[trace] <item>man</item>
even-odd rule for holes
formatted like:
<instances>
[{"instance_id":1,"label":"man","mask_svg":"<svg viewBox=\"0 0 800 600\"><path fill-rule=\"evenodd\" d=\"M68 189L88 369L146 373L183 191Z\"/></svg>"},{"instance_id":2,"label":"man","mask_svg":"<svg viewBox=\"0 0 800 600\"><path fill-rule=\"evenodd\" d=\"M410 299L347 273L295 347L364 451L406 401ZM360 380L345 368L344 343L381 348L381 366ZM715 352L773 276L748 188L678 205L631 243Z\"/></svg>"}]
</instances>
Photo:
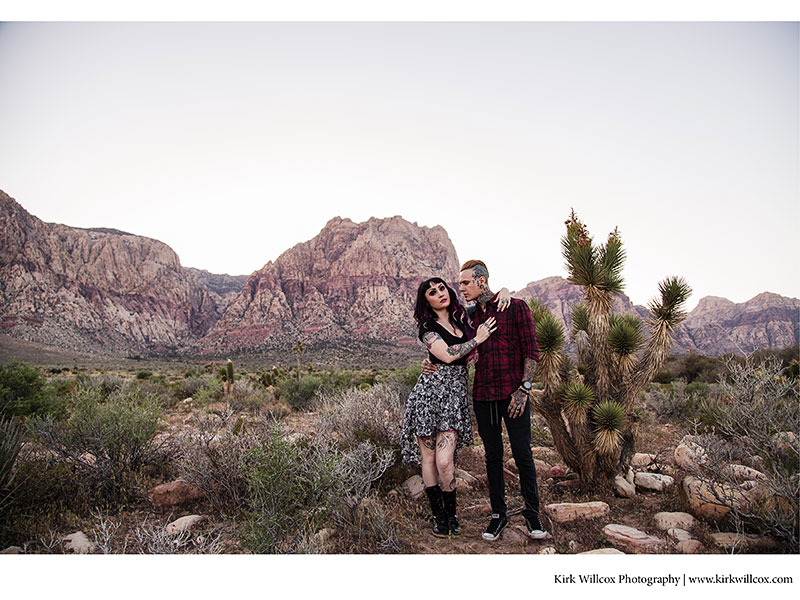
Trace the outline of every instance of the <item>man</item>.
<instances>
[{"instance_id":1,"label":"man","mask_svg":"<svg viewBox=\"0 0 800 600\"><path fill-rule=\"evenodd\" d=\"M480 436L483 441L492 514L482 538L492 541L497 539L508 523L503 466L502 420L505 422L513 457L519 473L521 490L525 505L522 511L530 537L541 540L547 536L539 516L539 501L535 467L530 446L531 433L529 396L538 354L538 348L531 312L524 302L513 298L508 310L499 310L493 300L495 296L488 286L489 271L482 261L470 260L462 265L459 280L459 289L468 302L477 302L471 318L475 328L493 316L496 321L496 331L479 348L473 386L473 404Z\"/></svg>"}]
</instances>

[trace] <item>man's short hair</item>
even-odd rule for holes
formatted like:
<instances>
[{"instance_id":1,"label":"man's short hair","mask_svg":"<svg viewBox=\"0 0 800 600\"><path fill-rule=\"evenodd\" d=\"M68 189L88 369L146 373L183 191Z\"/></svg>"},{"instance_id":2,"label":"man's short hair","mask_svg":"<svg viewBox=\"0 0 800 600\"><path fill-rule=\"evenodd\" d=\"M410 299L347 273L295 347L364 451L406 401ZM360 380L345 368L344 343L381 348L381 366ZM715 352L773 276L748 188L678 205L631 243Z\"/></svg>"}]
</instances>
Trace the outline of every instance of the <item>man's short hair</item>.
<instances>
[{"instance_id":1,"label":"man's short hair","mask_svg":"<svg viewBox=\"0 0 800 600\"><path fill-rule=\"evenodd\" d=\"M460 270L463 271L469 269L474 269L473 274L476 276L484 276L488 281L489 274L488 269L483 261L477 260L469 260L462 265ZM478 270L475 270L477 266Z\"/></svg>"}]
</instances>

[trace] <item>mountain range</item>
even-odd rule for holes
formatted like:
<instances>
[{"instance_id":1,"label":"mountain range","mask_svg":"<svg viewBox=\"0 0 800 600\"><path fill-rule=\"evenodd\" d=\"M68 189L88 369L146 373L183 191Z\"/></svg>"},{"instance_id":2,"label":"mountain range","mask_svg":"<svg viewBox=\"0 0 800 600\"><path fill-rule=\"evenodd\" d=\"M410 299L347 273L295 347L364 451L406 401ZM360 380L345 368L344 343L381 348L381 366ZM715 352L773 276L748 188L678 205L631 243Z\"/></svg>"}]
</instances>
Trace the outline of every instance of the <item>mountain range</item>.
<instances>
[{"instance_id":1,"label":"mountain range","mask_svg":"<svg viewBox=\"0 0 800 600\"><path fill-rule=\"evenodd\" d=\"M247 356L266 361L294 362L291 347L300 338L309 359L334 365L388 366L423 356L411 314L418 282L434 274L455 282L460 261L446 231L440 226L429 228L395 217L358 223L335 216L313 239L296 245L251 275L232 276L183 267L174 251L162 242L112 229L83 229L44 222L29 213L13 199L0 190L0 340L24 341L42 346L105 355L189 356L215 358ZM765 292L742 304L711 296L703 298L676 331L674 352L696 352L712 356L730 352L741 353L764 348L778 349L798 344L799 300ZM511 295L524 299L538 298L569 328L571 308L582 299L581 289L558 276L532 282ZM647 317L646 307L634 306L626 295L615 298L615 310Z\"/></svg>"}]
</instances>

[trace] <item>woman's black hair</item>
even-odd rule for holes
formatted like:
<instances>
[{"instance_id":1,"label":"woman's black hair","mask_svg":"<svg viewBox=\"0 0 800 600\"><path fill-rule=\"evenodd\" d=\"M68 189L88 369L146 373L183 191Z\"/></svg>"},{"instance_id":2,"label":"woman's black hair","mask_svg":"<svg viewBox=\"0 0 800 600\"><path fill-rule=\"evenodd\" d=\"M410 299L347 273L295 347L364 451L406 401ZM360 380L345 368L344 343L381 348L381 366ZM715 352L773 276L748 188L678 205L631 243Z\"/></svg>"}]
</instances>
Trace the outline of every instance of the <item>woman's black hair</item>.
<instances>
[{"instance_id":1,"label":"woman's black hair","mask_svg":"<svg viewBox=\"0 0 800 600\"><path fill-rule=\"evenodd\" d=\"M426 293L432 285L442 283L449 292L450 302L447 308L450 323L472 336L473 330L467 318L466 312L459 302L455 292L441 277L432 277L423 281L418 287L416 301L414 311L414 317L419 327L421 337L423 331L429 329L431 325L436 319L436 315L432 309L426 297Z\"/></svg>"}]
</instances>

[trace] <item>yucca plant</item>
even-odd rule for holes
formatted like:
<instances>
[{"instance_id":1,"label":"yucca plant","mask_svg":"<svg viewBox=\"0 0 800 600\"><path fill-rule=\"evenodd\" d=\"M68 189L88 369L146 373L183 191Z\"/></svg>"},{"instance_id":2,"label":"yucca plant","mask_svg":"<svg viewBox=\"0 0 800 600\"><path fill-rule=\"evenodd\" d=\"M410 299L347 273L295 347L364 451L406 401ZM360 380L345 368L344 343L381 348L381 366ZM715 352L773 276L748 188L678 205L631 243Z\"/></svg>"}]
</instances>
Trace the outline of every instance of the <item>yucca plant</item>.
<instances>
[{"instance_id":1,"label":"yucca plant","mask_svg":"<svg viewBox=\"0 0 800 600\"><path fill-rule=\"evenodd\" d=\"M571 282L584 288L584 300L572 309L572 335L583 375L564 369L568 361L563 351L565 341L564 328L539 301L530 303L536 327L540 353L537 373L544 389L533 405L547 420L556 448L568 466L580 474L583 488L593 489L610 483L615 475L627 471L635 446L635 420L632 411L635 400L652 380L666 359L673 342L671 333L686 316L682 308L692 290L682 278L671 277L659 284L659 297L650 301L646 335L644 324L635 314L617 315L612 310L613 296L622 293L625 284L622 275L625 253L619 231L615 229L604 244L594 245L587 229L573 211L566 223L566 233L560 242Z\"/></svg>"}]
</instances>

